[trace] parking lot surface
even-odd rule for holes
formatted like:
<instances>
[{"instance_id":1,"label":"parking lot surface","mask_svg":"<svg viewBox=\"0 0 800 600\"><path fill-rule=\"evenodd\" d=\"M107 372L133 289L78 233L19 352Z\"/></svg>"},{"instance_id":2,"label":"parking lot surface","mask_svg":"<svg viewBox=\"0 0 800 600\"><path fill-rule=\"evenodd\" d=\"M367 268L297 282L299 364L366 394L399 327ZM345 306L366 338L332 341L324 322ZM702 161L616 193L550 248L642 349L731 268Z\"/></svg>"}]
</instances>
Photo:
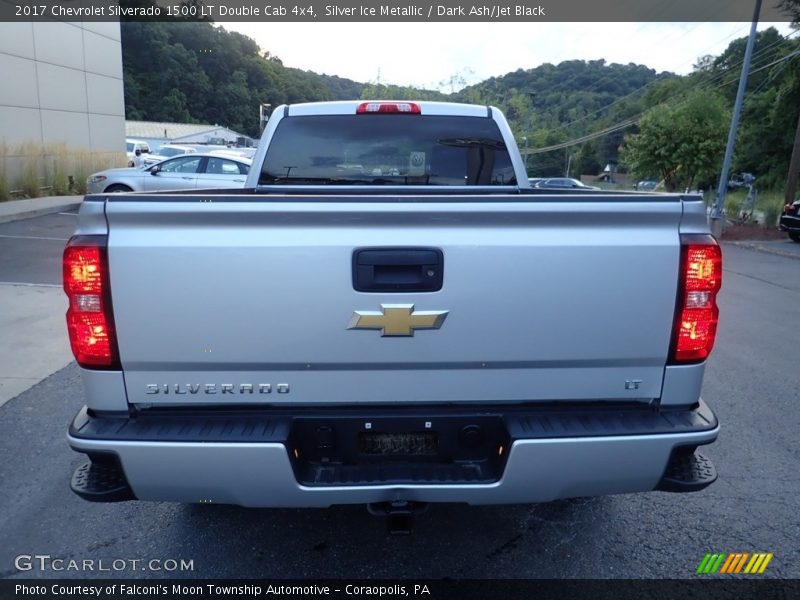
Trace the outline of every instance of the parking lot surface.
<instances>
[{"instance_id":1,"label":"parking lot surface","mask_svg":"<svg viewBox=\"0 0 800 600\"><path fill-rule=\"evenodd\" d=\"M68 211L10 222L0 223L0 330L3 334L0 338L0 406L53 372L65 366L72 360L64 320L67 304L66 298L61 288L61 253L77 222L75 209Z\"/></svg>"},{"instance_id":2,"label":"parking lot surface","mask_svg":"<svg viewBox=\"0 0 800 600\"><path fill-rule=\"evenodd\" d=\"M707 367L703 396L718 415L723 428L719 440L706 450L719 471L719 480L707 490L693 494L654 493L561 501L542 505L483 507L437 505L418 517L413 535L390 538L382 522L360 506L310 510L277 510L157 503L90 504L69 492L71 472L85 460L66 446L66 426L82 404L83 388L74 362L5 403L0 412L0 577L70 577L327 578L691 578L706 552L774 552L765 577L800 578L800 478L798 474L800 414L795 326L800 320L800 260L733 245L724 245L725 279L720 299L722 318L716 349ZM0 227L0 234L26 234L27 239L0 238L0 281L12 279L38 285L58 284L58 255L75 217L55 215ZM38 570L20 571L15 566L16 556L37 554L79 560L191 560L192 570L168 572L140 566L119 572Z\"/></svg>"}]
</instances>

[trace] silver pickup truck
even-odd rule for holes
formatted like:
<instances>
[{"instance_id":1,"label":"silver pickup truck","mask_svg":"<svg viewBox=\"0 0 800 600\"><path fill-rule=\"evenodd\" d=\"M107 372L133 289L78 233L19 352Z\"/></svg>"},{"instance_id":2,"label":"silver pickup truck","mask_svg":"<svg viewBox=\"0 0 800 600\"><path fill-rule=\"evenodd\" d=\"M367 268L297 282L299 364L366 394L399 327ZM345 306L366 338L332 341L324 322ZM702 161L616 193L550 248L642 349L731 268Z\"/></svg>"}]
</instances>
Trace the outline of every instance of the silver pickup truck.
<instances>
[{"instance_id":1,"label":"silver pickup truck","mask_svg":"<svg viewBox=\"0 0 800 600\"><path fill-rule=\"evenodd\" d=\"M268 507L317 507L360 502L399 516L428 501L485 504L543 502L561 498L657 490L681 492L701 489L717 478L712 464L695 450L718 437L718 421L700 396L704 368L715 339L722 260L699 197L666 194L530 189L520 154L505 119L497 108L428 102L340 102L281 106L272 115L254 159L246 189L86 196L78 227L64 252L64 285L71 304L67 316L71 344L85 384L86 404L69 427L68 444L89 459L73 474L72 490L90 501L152 500Z\"/></svg>"}]
</instances>

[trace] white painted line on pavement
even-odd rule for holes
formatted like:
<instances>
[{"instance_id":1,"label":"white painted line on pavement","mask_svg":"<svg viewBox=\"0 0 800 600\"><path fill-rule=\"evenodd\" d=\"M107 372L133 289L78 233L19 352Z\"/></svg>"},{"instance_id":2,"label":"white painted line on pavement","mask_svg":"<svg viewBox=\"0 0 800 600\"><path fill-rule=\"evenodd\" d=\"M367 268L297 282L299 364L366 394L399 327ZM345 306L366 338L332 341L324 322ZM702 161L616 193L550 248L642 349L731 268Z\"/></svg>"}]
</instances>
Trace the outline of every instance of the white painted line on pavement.
<instances>
[{"instance_id":1,"label":"white painted line on pavement","mask_svg":"<svg viewBox=\"0 0 800 600\"><path fill-rule=\"evenodd\" d=\"M0 281L0 285L14 286L37 287L56 288L60 288L64 286L57 284L41 284L37 283L15 282L4 282Z\"/></svg>"},{"instance_id":2,"label":"white painted line on pavement","mask_svg":"<svg viewBox=\"0 0 800 600\"><path fill-rule=\"evenodd\" d=\"M24 236L14 235L0 234L0 238L23 239L41 240L60 241L67 242L68 238L41 237L31 236Z\"/></svg>"}]
</instances>

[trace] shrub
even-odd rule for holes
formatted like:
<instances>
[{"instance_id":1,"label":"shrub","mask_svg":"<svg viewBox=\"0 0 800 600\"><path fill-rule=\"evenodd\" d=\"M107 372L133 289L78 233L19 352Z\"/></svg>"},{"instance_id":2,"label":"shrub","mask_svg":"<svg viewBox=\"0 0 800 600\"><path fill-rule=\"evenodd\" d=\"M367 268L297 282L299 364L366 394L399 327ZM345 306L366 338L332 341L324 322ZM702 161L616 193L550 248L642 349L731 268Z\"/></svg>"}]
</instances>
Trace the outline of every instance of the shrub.
<instances>
[{"instance_id":1,"label":"shrub","mask_svg":"<svg viewBox=\"0 0 800 600\"><path fill-rule=\"evenodd\" d=\"M8 179L7 170L6 158L8 154L8 146L4 142L0 142L0 201L7 201L10 197L10 184Z\"/></svg>"},{"instance_id":2,"label":"shrub","mask_svg":"<svg viewBox=\"0 0 800 600\"><path fill-rule=\"evenodd\" d=\"M55 195L65 195L69 193L68 165L71 158L68 148L62 144L48 148L48 153L52 162L52 170L45 179L46 183L50 188L50 192Z\"/></svg>"},{"instance_id":3,"label":"shrub","mask_svg":"<svg viewBox=\"0 0 800 600\"><path fill-rule=\"evenodd\" d=\"M740 213L746 197L746 193L741 191L734 191L736 192L731 192L726 195L725 204L725 213L728 219L737 219L740 217Z\"/></svg>"},{"instance_id":4,"label":"shrub","mask_svg":"<svg viewBox=\"0 0 800 600\"><path fill-rule=\"evenodd\" d=\"M766 228L772 228L776 227L779 218L782 212L784 204L784 198L782 194L775 193L766 193L759 196L758 203L758 207L763 216L761 225Z\"/></svg>"},{"instance_id":5,"label":"shrub","mask_svg":"<svg viewBox=\"0 0 800 600\"><path fill-rule=\"evenodd\" d=\"M31 198L38 197L41 193L41 177L43 170L42 157L43 159L43 150L41 146L34 143L25 143L20 146L17 153L21 160L21 166L17 178L15 187L19 190L26 196Z\"/></svg>"}]
</instances>

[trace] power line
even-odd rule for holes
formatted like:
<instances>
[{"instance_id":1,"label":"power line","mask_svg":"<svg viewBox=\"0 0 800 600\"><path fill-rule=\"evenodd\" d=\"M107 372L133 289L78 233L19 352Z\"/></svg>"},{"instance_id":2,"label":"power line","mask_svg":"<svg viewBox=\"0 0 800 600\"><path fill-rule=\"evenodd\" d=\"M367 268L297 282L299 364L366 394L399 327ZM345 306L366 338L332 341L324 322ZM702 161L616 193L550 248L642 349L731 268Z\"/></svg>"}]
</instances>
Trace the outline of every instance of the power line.
<instances>
[{"instance_id":1,"label":"power line","mask_svg":"<svg viewBox=\"0 0 800 600\"><path fill-rule=\"evenodd\" d=\"M659 79L654 80L601 108L580 118L547 130L546 133L551 133L556 132L571 126L599 113L609 109L628 99L637 93L654 85L664 80ZM714 74L709 78L703 81L699 81L694 87L712 85L720 81L731 72L742 65L743 59L733 64ZM785 41L788 41L791 37L800 32L798 29L780 37L779 39L768 45L760 49L755 53L754 57L764 58L763 54L772 48ZM776 63L771 63L750 72L752 73L757 72ZM549 112L555 112L564 105L557 105L549 110ZM721 85L726 85L731 82L727 82ZM722 86L714 86L717 88Z\"/></svg>"},{"instance_id":2,"label":"power line","mask_svg":"<svg viewBox=\"0 0 800 600\"><path fill-rule=\"evenodd\" d=\"M621 122L599 131L565 142L545 147L528 150L527 154L531 155L543 153L569 147L589 141L629 127L637 123L645 113L642 113L634 118Z\"/></svg>"},{"instance_id":3,"label":"power line","mask_svg":"<svg viewBox=\"0 0 800 600\"><path fill-rule=\"evenodd\" d=\"M635 125L648 112L646 111L633 117L605 128L599 131L557 144L540 148L531 149L523 153L530 155L545 153L584 143L588 141L608 135ZM706 81L698 82L690 91L697 89L701 86L706 87L709 83L720 82L711 89L718 89L738 80L738 76L726 81L719 82L723 77L729 75L730 71L741 65L743 61L739 61L738 63L729 67L721 73ZM787 60L791 59L800 54L800 49L749 72L751 75ZM795 33L794 32L782 38L783 41ZM682 100L674 106L679 106L686 101ZM762 50L764 50L775 45L777 41ZM561 128L556 128L547 132L556 131Z\"/></svg>"}]
</instances>

